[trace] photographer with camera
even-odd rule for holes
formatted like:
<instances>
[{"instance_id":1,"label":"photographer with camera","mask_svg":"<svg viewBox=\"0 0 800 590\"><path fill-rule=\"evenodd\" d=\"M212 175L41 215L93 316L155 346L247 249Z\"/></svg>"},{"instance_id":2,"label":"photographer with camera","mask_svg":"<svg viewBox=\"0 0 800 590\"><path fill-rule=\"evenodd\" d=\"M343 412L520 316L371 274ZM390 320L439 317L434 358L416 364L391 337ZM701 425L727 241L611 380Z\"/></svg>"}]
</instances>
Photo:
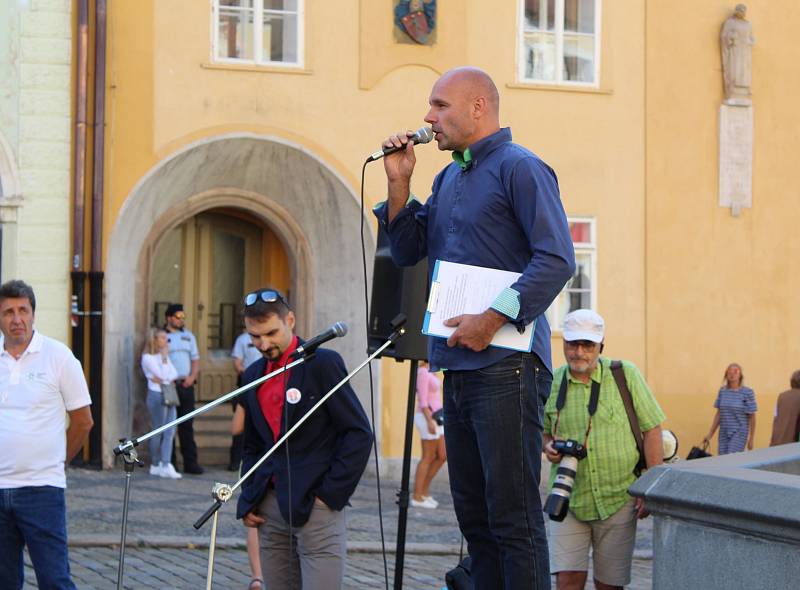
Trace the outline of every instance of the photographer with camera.
<instances>
[{"instance_id":1,"label":"photographer with camera","mask_svg":"<svg viewBox=\"0 0 800 590\"><path fill-rule=\"evenodd\" d=\"M622 587L629 583L637 520L648 515L643 504L626 493L643 469L662 463L663 452L661 426L665 416L637 368L626 360L618 364L601 357L604 339L604 319L592 310L581 309L566 315L563 324L564 353L567 363L555 371L550 398L545 407L544 429L545 455L553 465L550 481L551 492L544 509L550 517L549 534L551 572L557 576L557 589L562 590L583 589L587 578L589 550L593 546L594 587L602 590ZM632 415L630 419L617 379L623 379L632 402ZM641 429L643 457L633 431L637 427Z\"/></svg>"}]
</instances>

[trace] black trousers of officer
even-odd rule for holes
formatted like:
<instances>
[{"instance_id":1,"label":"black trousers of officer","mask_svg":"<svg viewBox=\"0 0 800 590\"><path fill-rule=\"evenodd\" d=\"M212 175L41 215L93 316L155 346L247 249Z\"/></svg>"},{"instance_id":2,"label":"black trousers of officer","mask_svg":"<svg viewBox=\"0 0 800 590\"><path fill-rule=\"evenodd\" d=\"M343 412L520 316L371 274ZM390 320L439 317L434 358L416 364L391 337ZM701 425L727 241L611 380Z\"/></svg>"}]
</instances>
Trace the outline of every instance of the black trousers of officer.
<instances>
[{"instance_id":1,"label":"black trousers of officer","mask_svg":"<svg viewBox=\"0 0 800 590\"><path fill-rule=\"evenodd\" d=\"M178 425L177 429L181 452L183 460L182 464L184 472L186 469L192 470L199 466L197 446L194 439L193 418ZM176 387L180 403L177 409L177 417L179 418L195 410L195 396L194 385L187 387L182 386L179 379L176 383ZM173 465L175 462L175 453L173 449Z\"/></svg>"}]
</instances>

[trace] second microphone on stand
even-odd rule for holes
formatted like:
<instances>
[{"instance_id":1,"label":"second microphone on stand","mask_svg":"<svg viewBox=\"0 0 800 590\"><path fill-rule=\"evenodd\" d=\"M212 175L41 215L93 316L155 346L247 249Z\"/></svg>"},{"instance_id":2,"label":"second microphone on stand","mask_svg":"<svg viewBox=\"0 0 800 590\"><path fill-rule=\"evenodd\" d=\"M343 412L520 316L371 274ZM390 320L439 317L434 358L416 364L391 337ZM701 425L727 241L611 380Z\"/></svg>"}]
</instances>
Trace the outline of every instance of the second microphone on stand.
<instances>
[{"instance_id":1,"label":"second microphone on stand","mask_svg":"<svg viewBox=\"0 0 800 590\"><path fill-rule=\"evenodd\" d=\"M337 322L324 332L312 338L296 348L290 355L290 359L300 358L308 355L312 353L323 344L335 338L344 336L348 333L348 328L346 324L342 322Z\"/></svg>"}]
</instances>

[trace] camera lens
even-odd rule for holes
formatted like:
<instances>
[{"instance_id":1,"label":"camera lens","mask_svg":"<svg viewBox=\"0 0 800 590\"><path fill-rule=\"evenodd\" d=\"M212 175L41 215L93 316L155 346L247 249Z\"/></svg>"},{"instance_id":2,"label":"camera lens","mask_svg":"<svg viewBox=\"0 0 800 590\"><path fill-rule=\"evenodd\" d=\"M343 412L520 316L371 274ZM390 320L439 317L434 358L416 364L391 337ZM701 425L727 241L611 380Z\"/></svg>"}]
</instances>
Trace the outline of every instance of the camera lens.
<instances>
[{"instance_id":1,"label":"camera lens","mask_svg":"<svg viewBox=\"0 0 800 590\"><path fill-rule=\"evenodd\" d=\"M570 455L564 455L558 466L554 483L550 494L547 499L544 510L552 521L563 521L568 511L570 498L578 465L578 458Z\"/></svg>"}]
</instances>

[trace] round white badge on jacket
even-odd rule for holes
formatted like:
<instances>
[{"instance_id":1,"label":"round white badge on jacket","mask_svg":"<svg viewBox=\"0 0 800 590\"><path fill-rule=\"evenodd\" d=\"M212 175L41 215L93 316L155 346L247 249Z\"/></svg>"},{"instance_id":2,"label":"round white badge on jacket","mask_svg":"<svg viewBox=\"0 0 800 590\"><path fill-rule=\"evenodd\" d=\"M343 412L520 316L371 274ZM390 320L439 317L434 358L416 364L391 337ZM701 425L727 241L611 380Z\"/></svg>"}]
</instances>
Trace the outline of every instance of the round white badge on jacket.
<instances>
[{"instance_id":1,"label":"round white badge on jacket","mask_svg":"<svg viewBox=\"0 0 800 590\"><path fill-rule=\"evenodd\" d=\"M296 388L289 388L286 393L286 398L287 402L293 404L297 404L301 399L301 392Z\"/></svg>"}]
</instances>

